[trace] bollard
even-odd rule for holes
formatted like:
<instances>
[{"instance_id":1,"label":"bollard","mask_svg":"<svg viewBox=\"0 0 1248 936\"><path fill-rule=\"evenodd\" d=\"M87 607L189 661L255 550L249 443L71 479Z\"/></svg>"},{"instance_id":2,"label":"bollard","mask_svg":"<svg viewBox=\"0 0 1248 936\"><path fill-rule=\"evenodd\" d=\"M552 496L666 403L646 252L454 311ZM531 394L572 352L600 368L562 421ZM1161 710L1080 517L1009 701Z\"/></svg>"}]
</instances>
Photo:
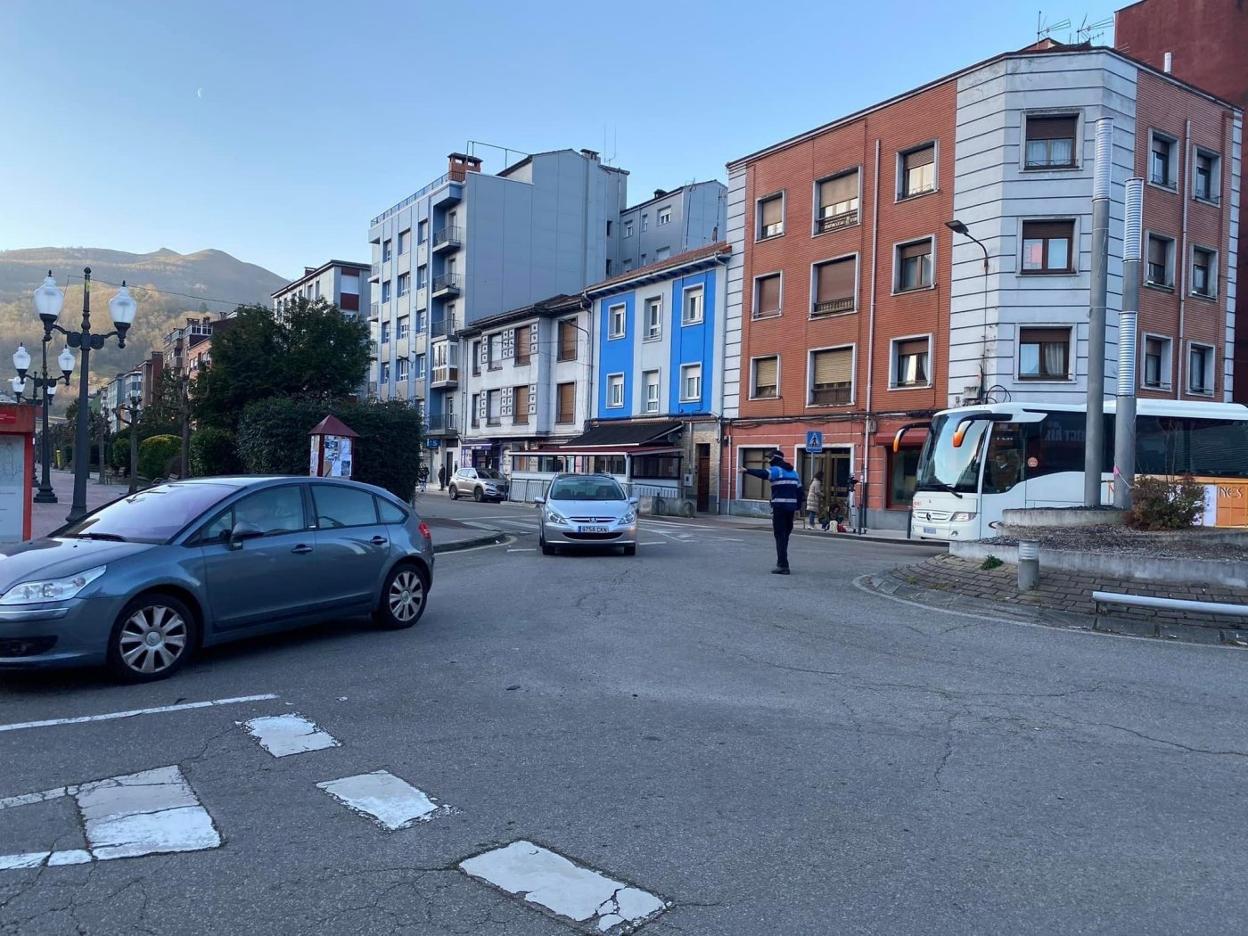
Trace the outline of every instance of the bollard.
<instances>
[{"instance_id":1,"label":"bollard","mask_svg":"<svg viewBox=\"0 0 1248 936\"><path fill-rule=\"evenodd\" d=\"M1017 574L1018 590L1022 592L1034 589L1038 583L1039 573L1039 543L1035 541L1020 541L1018 545L1018 570Z\"/></svg>"}]
</instances>

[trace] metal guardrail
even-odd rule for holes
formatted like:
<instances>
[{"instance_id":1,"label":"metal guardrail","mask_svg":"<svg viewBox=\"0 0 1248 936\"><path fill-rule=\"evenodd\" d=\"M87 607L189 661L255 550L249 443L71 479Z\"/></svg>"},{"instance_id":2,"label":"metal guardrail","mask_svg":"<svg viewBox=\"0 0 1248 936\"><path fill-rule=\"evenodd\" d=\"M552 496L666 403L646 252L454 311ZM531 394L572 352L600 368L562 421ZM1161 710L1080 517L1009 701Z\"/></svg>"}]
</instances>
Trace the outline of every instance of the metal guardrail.
<instances>
[{"instance_id":1,"label":"metal guardrail","mask_svg":"<svg viewBox=\"0 0 1248 936\"><path fill-rule=\"evenodd\" d=\"M432 245L434 249L438 248L445 245L461 245L463 233L462 229L456 226L448 226L434 233L432 240Z\"/></svg>"},{"instance_id":2,"label":"metal guardrail","mask_svg":"<svg viewBox=\"0 0 1248 936\"><path fill-rule=\"evenodd\" d=\"M1101 604L1119 604L1127 606L1133 606L1241 617L1248 617L1248 605L1237 605L1220 603L1106 592L1094 591L1091 596L1098 609Z\"/></svg>"},{"instance_id":3,"label":"metal guardrail","mask_svg":"<svg viewBox=\"0 0 1248 936\"><path fill-rule=\"evenodd\" d=\"M432 283L432 292L436 293L446 290L451 290L458 291L462 289L462 276L458 274L444 274L439 276L434 277Z\"/></svg>"},{"instance_id":4,"label":"metal guardrail","mask_svg":"<svg viewBox=\"0 0 1248 936\"><path fill-rule=\"evenodd\" d=\"M437 338L453 335L459 329L458 320L455 318L435 319L431 324L431 331L432 337Z\"/></svg>"},{"instance_id":5,"label":"metal guardrail","mask_svg":"<svg viewBox=\"0 0 1248 936\"><path fill-rule=\"evenodd\" d=\"M370 227L382 221L411 204L422 196L433 191L450 180L450 174L446 173L415 192L380 215L372 219Z\"/></svg>"}]
</instances>

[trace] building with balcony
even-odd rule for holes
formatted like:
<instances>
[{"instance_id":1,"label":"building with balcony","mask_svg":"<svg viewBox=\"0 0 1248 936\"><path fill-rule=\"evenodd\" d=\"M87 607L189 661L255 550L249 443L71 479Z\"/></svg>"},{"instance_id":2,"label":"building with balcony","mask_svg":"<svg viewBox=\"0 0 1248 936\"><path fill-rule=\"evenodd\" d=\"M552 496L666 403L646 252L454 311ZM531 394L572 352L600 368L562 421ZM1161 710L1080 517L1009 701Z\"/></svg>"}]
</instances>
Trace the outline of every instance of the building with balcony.
<instances>
[{"instance_id":1,"label":"building with balcony","mask_svg":"<svg viewBox=\"0 0 1248 936\"><path fill-rule=\"evenodd\" d=\"M190 371L190 352L200 344L210 339L214 326L220 319L214 320L212 315L206 314L188 316L184 325L175 328L165 336L163 343L163 367L175 376L184 378Z\"/></svg>"},{"instance_id":2,"label":"building with balcony","mask_svg":"<svg viewBox=\"0 0 1248 936\"><path fill-rule=\"evenodd\" d=\"M1086 392L1091 266L1091 190L1096 121L1113 120L1107 374L1116 373L1117 314L1121 305L1123 182L1134 174L1147 178L1144 211L1148 263L1142 277L1139 384L1142 396L1229 400L1239 194L1242 111L1220 98L1114 50L1049 42L1001 55L729 163L729 262L724 414L733 421L721 485L735 489L731 509L744 513L767 511L765 485L734 470L762 465L769 448L783 448L807 483L822 470L827 494L844 497L854 477L871 526L905 528L922 433L906 435L907 448L892 452L894 430L946 406L983 399L1083 400ZM956 218L978 242L946 226Z\"/></svg>"},{"instance_id":3,"label":"building with balcony","mask_svg":"<svg viewBox=\"0 0 1248 936\"><path fill-rule=\"evenodd\" d=\"M605 272L607 276L617 275L666 260L677 254L710 245L722 239L726 228L727 188L721 181L694 182L670 191L657 189L650 199L621 211L618 222L617 262Z\"/></svg>"},{"instance_id":4,"label":"building with balcony","mask_svg":"<svg viewBox=\"0 0 1248 936\"><path fill-rule=\"evenodd\" d=\"M358 314L369 309L371 296L369 276L371 271L370 264L336 260L331 260L318 267L305 266L303 276L288 283L271 294L274 310L279 311L287 306L294 298L305 298L311 301L322 299L336 306L345 313Z\"/></svg>"}]
</instances>

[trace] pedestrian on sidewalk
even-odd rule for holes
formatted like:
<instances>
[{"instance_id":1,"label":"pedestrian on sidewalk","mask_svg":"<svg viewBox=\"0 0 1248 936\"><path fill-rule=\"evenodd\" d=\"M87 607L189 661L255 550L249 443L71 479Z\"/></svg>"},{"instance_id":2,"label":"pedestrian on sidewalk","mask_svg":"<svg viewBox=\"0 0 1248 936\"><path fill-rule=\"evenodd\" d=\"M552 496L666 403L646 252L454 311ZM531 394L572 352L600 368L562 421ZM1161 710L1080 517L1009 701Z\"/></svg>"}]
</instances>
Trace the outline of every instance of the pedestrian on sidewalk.
<instances>
[{"instance_id":1,"label":"pedestrian on sidewalk","mask_svg":"<svg viewBox=\"0 0 1248 936\"><path fill-rule=\"evenodd\" d=\"M446 485L446 468L444 464L438 468L438 476L439 490L444 492Z\"/></svg>"},{"instance_id":2,"label":"pedestrian on sidewalk","mask_svg":"<svg viewBox=\"0 0 1248 936\"><path fill-rule=\"evenodd\" d=\"M804 528L815 529L821 508L823 473L820 471L815 473L814 478L808 490L806 498L806 516L804 522Z\"/></svg>"},{"instance_id":3,"label":"pedestrian on sidewalk","mask_svg":"<svg viewBox=\"0 0 1248 936\"><path fill-rule=\"evenodd\" d=\"M789 575L788 545L794 524L794 517L801 505L801 485L800 480L792 465L786 461L782 452L775 450L769 454L769 466L768 470L739 468L739 471L769 482L773 529L777 555L777 566L771 570L772 574Z\"/></svg>"}]
</instances>

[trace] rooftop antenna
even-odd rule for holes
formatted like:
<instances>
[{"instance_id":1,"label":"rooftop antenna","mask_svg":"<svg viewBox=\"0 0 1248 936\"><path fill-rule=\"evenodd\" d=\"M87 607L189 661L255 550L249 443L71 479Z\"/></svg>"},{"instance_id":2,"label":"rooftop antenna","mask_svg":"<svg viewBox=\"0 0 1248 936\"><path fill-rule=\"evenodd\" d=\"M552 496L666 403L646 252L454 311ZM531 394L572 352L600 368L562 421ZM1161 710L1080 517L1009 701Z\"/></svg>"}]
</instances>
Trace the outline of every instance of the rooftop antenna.
<instances>
[{"instance_id":1,"label":"rooftop antenna","mask_svg":"<svg viewBox=\"0 0 1248 936\"><path fill-rule=\"evenodd\" d=\"M1068 18L1056 23L1045 23L1043 11L1038 11L1037 20L1037 29L1036 36L1037 42L1042 41L1047 38L1052 38L1053 33L1063 29L1070 29L1072 25L1072 21Z\"/></svg>"},{"instance_id":2,"label":"rooftop antenna","mask_svg":"<svg viewBox=\"0 0 1248 936\"><path fill-rule=\"evenodd\" d=\"M1100 21L1088 24L1086 14L1083 21L1077 33L1078 43L1093 43L1098 39L1105 35L1106 29L1113 25L1114 21L1113 17L1104 19Z\"/></svg>"}]
</instances>

